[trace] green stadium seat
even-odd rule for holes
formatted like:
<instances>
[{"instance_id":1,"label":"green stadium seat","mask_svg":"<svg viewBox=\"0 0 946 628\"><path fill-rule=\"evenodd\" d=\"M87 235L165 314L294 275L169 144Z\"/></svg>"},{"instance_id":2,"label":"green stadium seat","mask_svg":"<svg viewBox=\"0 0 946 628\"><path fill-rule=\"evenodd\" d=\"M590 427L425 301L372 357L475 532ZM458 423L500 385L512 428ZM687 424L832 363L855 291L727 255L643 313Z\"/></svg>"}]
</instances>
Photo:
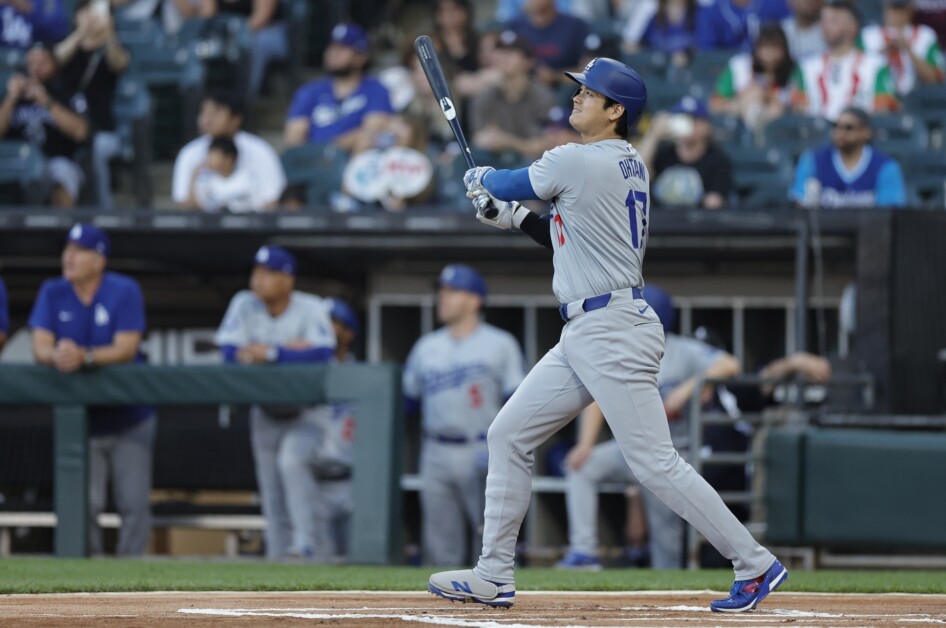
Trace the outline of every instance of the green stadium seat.
<instances>
[{"instance_id":1,"label":"green stadium seat","mask_svg":"<svg viewBox=\"0 0 946 628\"><path fill-rule=\"evenodd\" d=\"M921 119L908 114L873 115L871 122L873 130L873 143L882 150L892 153L901 153L909 151L925 151L929 146L929 133Z\"/></svg>"},{"instance_id":2,"label":"green stadium seat","mask_svg":"<svg viewBox=\"0 0 946 628\"><path fill-rule=\"evenodd\" d=\"M309 206L326 206L330 204L332 194L341 190L342 184L342 174L349 157L348 153L332 145L308 144L288 149L280 156L287 178L287 187L303 187L306 191L306 201Z\"/></svg>"},{"instance_id":3,"label":"green stadium seat","mask_svg":"<svg viewBox=\"0 0 946 628\"><path fill-rule=\"evenodd\" d=\"M113 107L113 112L116 122L116 130L122 141L121 161L132 170L136 200L140 206L150 206L153 194L150 170L153 156L152 146L153 104L149 91L140 79L132 74L126 73L121 79L117 87Z\"/></svg>"},{"instance_id":4,"label":"green stadium seat","mask_svg":"<svg viewBox=\"0 0 946 628\"><path fill-rule=\"evenodd\" d=\"M641 51L633 53L623 54L622 61L636 71L646 80L652 77L658 76L663 77L666 73L669 60L668 56L664 53L659 51Z\"/></svg>"},{"instance_id":5,"label":"green stadium seat","mask_svg":"<svg viewBox=\"0 0 946 628\"><path fill-rule=\"evenodd\" d=\"M946 84L941 83L932 85L919 85L904 99L903 104L904 110L923 120L928 127L942 129L946 126L946 117L944 113L946 109Z\"/></svg>"},{"instance_id":6,"label":"green stadium seat","mask_svg":"<svg viewBox=\"0 0 946 628\"><path fill-rule=\"evenodd\" d=\"M38 203L42 201L45 176L45 158L39 150L28 143L8 140L0 140L0 201L4 204L31 203Z\"/></svg>"},{"instance_id":7,"label":"green stadium seat","mask_svg":"<svg viewBox=\"0 0 946 628\"><path fill-rule=\"evenodd\" d=\"M681 67L669 65L667 69L667 77L670 81L691 85L700 85L708 94L713 92L717 78L727 66L731 58L740 51L724 49L722 50L710 50L700 51L692 56L688 65Z\"/></svg>"},{"instance_id":8,"label":"green stadium seat","mask_svg":"<svg viewBox=\"0 0 946 628\"><path fill-rule=\"evenodd\" d=\"M770 122L764 129L762 138L764 147L776 147L781 150L787 152L794 162L806 150L829 143L831 139L831 124L823 118L799 115L785 115Z\"/></svg>"},{"instance_id":9,"label":"green stadium seat","mask_svg":"<svg viewBox=\"0 0 946 628\"><path fill-rule=\"evenodd\" d=\"M760 205L767 206L787 203L792 174L792 164L785 153L775 148L754 148L742 146L726 152L732 162L733 186L737 204L743 207L759 208Z\"/></svg>"}]
</instances>

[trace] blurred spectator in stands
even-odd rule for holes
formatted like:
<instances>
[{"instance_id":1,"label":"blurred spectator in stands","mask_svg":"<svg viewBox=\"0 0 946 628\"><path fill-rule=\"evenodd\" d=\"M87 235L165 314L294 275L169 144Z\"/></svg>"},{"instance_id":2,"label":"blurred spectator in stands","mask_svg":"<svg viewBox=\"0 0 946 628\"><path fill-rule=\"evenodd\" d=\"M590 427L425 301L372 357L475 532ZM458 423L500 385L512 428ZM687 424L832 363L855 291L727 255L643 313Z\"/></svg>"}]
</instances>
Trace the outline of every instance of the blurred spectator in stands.
<instances>
[{"instance_id":1,"label":"blurred spectator in stands","mask_svg":"<svg viewBox=\"0 0 946 628\"><path fill-rule=\"evenodd\" d=\"M377 79L366 75L366 69L369 62L369 44L366 34L359 26L352 24L339 24L332 29L330 42L324 52L323 66L328 76L301 87L294 96L288 112L284 135L286 145L291 147L309 143L321 144L332 143L345 150L352 151L357 145L370 146L373 142L372 136L385 130L393 112L388 91Z\"/></svg>"},{"instance_id":2,"label":"blurred spectator in stands","mask_svg":"<svg viewBox=\"0 0 946 628\"><path fill-rule=\"evenodd\" d=\"M74 159L80 145L89 137L90 125L86 117L87 105L83 96L66 89L57 73L55 58L51 50L37 43L26 55L27 77L15 72L8 81L5 98L0 106L0 136L29 142L38 148L47 158L47 173L51 186L50 203L57 207L73 207L77 201L83 180L82 170Z\"/></svg>"},{"instance_id":3,"label":"blurred spectator in stands","mask_svg":"<svg viewBox=\"0 0 946 628\"><path fill-rule=\"evenodd\" d=\"M129 67L131 56L118 39L107 0L79 0L76 6L75 20L76 28L68 37L57 45L54 50L63 82L69 91L83 96L88 107L87 115L91 124L92 146L92 167L95 180L96 205L102 209L112 209L110 162L121 152L121 139L115 131L113 103L119 77Z\"/></svg>"},{"instance_id":4,"label":"blurred spectator in stands","mask_svg":"<svg viewBox=\"0 0 946 628\"><path fill-rule=\"evenodd\" d=\"M825 0L787 0L792 10L792 15L781 21L781 26L786 36L790 53L793 59L800 60L814 54L821 54L827 49L820 21L821 12Z\"/></svg>"},{"instance_id":5,"label":"blurred spectator in stands","mask_svg":"<svg viewBox=\"0 0 946 628\"><path fill-rule=\"evenodd\" d=\"M536 75L545 84L553 86L570 81L562 71L578 68L586 36L589 32L589 27L583 20L557 10L554 0L527 0L524 9L524 14L511 20L506 26L532 44L536 65Z\"/></svg>"},{"instance_id":6,"label":"blurred spectator in stands","mask_svg":"<svg viewBox=\"0 0 946 628\"><path fill-rule=\"evenodd\" d=\"M697 4L696 0L660 0L657 10L647 25L637 45L625 45L627 51L635 51L639 48L663 52L670 56L671 63L678 66L683 66L687 64L692 53L697 48L696 29Z\"/></svg>"},{"instance_id":7,"label":"blurred spectator in stands","mask_svg":"<svg viewBox=\"0 0 946 628\"><path fill-rule=\"evenodd\" d=\"M618 12L624 23L620 30L622 45L625 52L633 53L638 51L641 47L640 41L644 33L658 9L659 0L628 0L620 4Z\"/></svg>"},{"instance_id":8,"label":"blurred spectator in stands","mask_svg":"<svg viewBox=\"0 0 946 628\"><path fill-rule=\"evenodd\" d=\"M578 441L565 457L566 479L566 500L569 529L569 553L555 567L562 569L601 569L601 563L598 557L597 518L598 512L597 485L604 481L638 483L614 439L598 444L598 437L605 418L597 403L592 403L583 411L580 419ZM698 394L704 404L712 401L715 385L698 386L702 379L726 379L741 373L741 363L734 356L697 339L685 337L672 332L676 315L669 295L652 283L643 290L645 299L658 315L665 331L666 346L656 378L661 398L665 408L674 447L684 453L689 447L689 410L691 399ZM673 569L682 567L684 558L683 545L685 524L682 519L646 489L641 488L649 534L649 550L652 567L656 569ZM638 546L638 554L647 548Z\"/></svg>"},{"instance_id":9,"label":"blurred spectator in stands","mask_svg":"<svg viewBox=\"0 0 946 628\"><path fill-rule=\"evenodd\" d=\"M29 48L35 43L51 44L65 37L69 29L69 16L62 0L0 0L0 46L25 50Z\"/></svg>"},{"instance_id":10,"label":"blurred spectator in stands","mask_svg":"<svg viewBox=\"0 0 946 628\"><path fill-rule=\"evenodd\" d=\"M785 35L777 23L767 23L761 27L751 53L741 53L733 57L719 77L710 104L710 110L715 114L727 114L739 116L748 128L758 133L772 120L781 116L790 108L790 79L795 65L790 55Z\"/></svg>"},{"instance_id":11,"label":"blurred spectator in stands","mask_svg":"<svg viewBox=\"0 0 946 628\"><path fill-rule=\"evenodd\" d=\"M0 278L0 349L2 349L5 343L9 333L9 315L7 291L2 278Z\"/></svg>"},{"instance_id":12,"label":"blurred spectator in stands","mask_svg":"<svg viewBox=\"0 0 946 628\"><path fill-rule=\"evenodd\" d=\"M575 135L563 129L549 129L549 113L559 106L556 94L532 76L535 63L531 44L513 31L504 31L500 36L497 54L498 68L503 75L499 85L481 93L473 101L470 114L471 142L474 147L493 153L514 151L528 157L537 157L547 150L564 143L577 140Z\"/></svg>"},{"instance_id":13,"label":"blurred spectator in stands","mask_svg":"<svg viewBox=\"0 0 946 628\"><path fill-rule=\"evenodd\" d=\"M29 319L34 357L37 363L50 366L63 373L86 371L102 366L146 362L139 348L146 329L144 300L139 284L133 278L105 270L111 244L103 231L89 224L77 224L70 230L62 256L62 278L46 280L41 287ZM112 497L122 522L116 552L120 556L141 556L147 551L151 526L150 500L152 455L157 419L153 408L144 406L102 407L89 407L89 549L94 556L103 552L102 533L96 520L106 507L110 477Z\"/></svg>"},{"instance_id":14,"label":"blurred spectator in stands","mask_svg":"<svg viewBox=\"0 0 946 628\"><path fill-rule=\"evenodd\" d=\"M480 47L485 43L475 29L475 17L471 0L438 0L435 16L435 36L438 47L442 52L445 66L452 66L449 70L445 67L445 71L453 74L450 83L455 96L462 101L497 83L499 79L499 73L491 67L488 54L485 59ZM411 46L410 54L414 54Z\"/></svg>"},{"instance_id":15,"label":"blurred spectator in stands","mask_svg":"<svg viewBox=\"0 0 946 628\"><path fill-rule=\"evenodd\" d=\"M217 93L206 96L202 102L197 124L201 136L186 144L178 154L174 165L172 185L172 198L179 207L193 209L199 207L191 202L190 191L195 173L206 165L208 158L208 150L215 137L227 137L233 140L237 153L236 172L250 180L253 188L253 200L252 211L261 211L275 208L286 185L286 178L280 158L273 148L262 138L241 130L244 119L243 100L237 94Z\"/></svg>"},{"instance_id":16,"label":"blurred spectator in stands","mask_svg":"<svg viewBox=\"0 0 946 628\"><path fill-rule=\"evenodd\" d=\"M932 28L937 34L939 42L941 48L946 48L946 0L915 0L915 7L914 22L918 24L923 24Z\"/></svg>"},{"instance_id":17,"label":"blurred spectator in stands","mask_svg":"<svg viewBox=\"0 0 946 628\"><path fill-rule=\"evenodd\" d=\"M899 95L904 96L910 93L918 83L927 84L943 82L946 63L935 32L929 26L912 24L914 9L914 0L885 0L882 25L870 25L861 30L861 44L865 51L885 55Z\"/></svg>"},{"instance_id":18,"label":"blurred spectator in stands","mask_svg":"<svg viewBox=\"0 0 946 628\"><path fill-rule=\"evenodd\" d=\"M637 144L637 148L648 167L652 181L653 199L658 205L685 207L702 207L708 209L720 209L728 200L732 186L731 160L715 145L708 109L705 104L687 95L677 104L669 115L664 112L658 114L645 135Z\"/></svg>"},{"instance_id":19,"label":"blurred spectator in stands","mask_svg":"<svg viewBox=\"0 0 946 628\"><path fill-rule=\"evenodd\" d=\"M606 20L612 17L616 6L621 0L555 0L557 11L575 16L587 22L591 22L599 20ZM506 22L522 15L528 0L499 0L497 4L496 20L500 22ZM635 3L648 0L631 0Z\"/></svg>"},{"instance_id":20,"label":"blurred spectator in stands","mask_svg":"<svg viewBox=\"0 0 946 628\"><path fill-rule=\"evenodd\" d=\"M199 17L209 18L221 12L246 16L248 26L252 34L252 53L249 77L249 93L251 101L259 94L267 68L272 61L288 58L288 32L280 0L201 0Z\"/></svg>"},{"instance_id":21,"label":"blurred spectator in stands","mask_svg":"<svg viewBox=\"0 0 946 628\"><path fill-rule=\"evenodd\" d=\"M887 155L873 149L870 143L872 134L869 115L862 109L849 107L842 111L832 132L832 144L819 149L806 151L799 159L795 172L795 178L790 193L792 199L804 206L830 208L902 207L907 203L903 174L898 163Z\"/></svg>"},{"instance_id":22,"label":"blurred spectator in stands","mask_svg":"<svg viewBox=\"0 0 946 628\"><path fill-rule=\"evenodd\" d=\"M227 211L235 213L260 212L264 210L264 204L259 196L260 189L256 184L256 179L248 169L237 169L238 150L233 139L227 136L214 137L208 149L206 162L196 169L193 174L187 204L187 209L200 209L206 212L214 212Z\"/></svg>"},{"instance_id":23,"label":"blurred spectator in stands","mask_svg":"<svg viewBox=\"0 0 946 628\"><path fill-rule=\"evenodd\" d=\"M822 10L821 23L828 50L822 55L816 55L800 61L792 80L793 86L793 108L799 113L822 117L834 122L843 108L854 105L870 112L885 112L897 110L899 106L895 93L895 86L889 70L883 57L877 54L858 50L856 44L859 32L859 14L855 5L848 0L830 0Z\"/></svg>"},{"instance_id":24,"label":"blurred spectator in stands","mask_svg":"<svg viewBox=\"0 0 946 628\"><path fill-rule=\"evenodd\" d=\"M330 305L325 299L295 290L296 260L290 252L279 247L263 246L255 253L249 289L234 294L214 340L221 349L225 362L230 364L263 365L327 363L333 358L336 342L330 317ZM307 539L303 539L304 530L294 528L289 509L289 499L297 498L299 503L312 509L318 498L316 481L311 469L302 474L283 475L280 461L299 438L308 443L307 431L319 424L318 407L276 406L253 405L250 418L251 441L263 511L267 524L264 534L267 558L278 559L292 554L306 556L306 549L315 550ZM310 510L305 520L314 521L314 511Z\"/></svg>"},{"instance_id":25,"label":"blurred spectator in stands","mask_svg":"<svg viewBox=\"0 0 946 628\"><path fill-rule=\"evenodd\" d=\"M786 0L717 0L713 2L702 5L697 16L697 38L699 48L705 50L730 48L748 50L759 31L761 24L771 21L779 21L791 15Z\"/></svg>"}]
</instances>

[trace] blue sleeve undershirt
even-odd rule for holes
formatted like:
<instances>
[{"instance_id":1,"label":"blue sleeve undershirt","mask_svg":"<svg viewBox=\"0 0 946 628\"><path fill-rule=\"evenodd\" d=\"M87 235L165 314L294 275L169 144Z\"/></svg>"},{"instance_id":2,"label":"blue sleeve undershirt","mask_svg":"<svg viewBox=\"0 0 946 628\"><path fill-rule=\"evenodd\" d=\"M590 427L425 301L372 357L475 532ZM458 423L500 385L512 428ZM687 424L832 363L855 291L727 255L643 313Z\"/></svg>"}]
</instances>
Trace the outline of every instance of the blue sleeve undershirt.
<instances>
[{"instance_id":1,"label":"blue sleeve undershirt","mask_svg":"<svg viewBox=\"0 0 946 628\"><path fill-rule=\"evenodd\" d=\"M498 170L489 172L483 177L482 182L484 186L491 195L500 200L507 201L540 200L533 188L530 180L528 167L516 170Z\"/></svg>"}]
</instances>

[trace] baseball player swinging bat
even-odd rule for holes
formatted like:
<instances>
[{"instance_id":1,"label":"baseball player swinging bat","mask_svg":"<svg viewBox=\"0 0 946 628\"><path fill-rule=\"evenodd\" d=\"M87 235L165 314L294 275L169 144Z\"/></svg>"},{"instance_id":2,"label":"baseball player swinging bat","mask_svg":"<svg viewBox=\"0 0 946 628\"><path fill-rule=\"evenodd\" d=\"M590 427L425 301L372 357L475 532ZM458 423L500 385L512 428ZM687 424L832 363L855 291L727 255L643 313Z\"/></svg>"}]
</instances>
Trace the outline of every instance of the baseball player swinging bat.
<instances>
[{"instance_id":1,"label":"baseball player swinging bat","mask_svg":"<svg viewBox=\"0 0 946 628\"><path fill-rule=\"evenodd\" d=\"M430 36L422 35L415 40L414 47L429 84L440 105L441 109L453 132L469 169L476 167L469 147L459 122L453 102L451 93ZM488 206L483 213L486 218L491 219L497 215L498 211L495 207Z\"/></svg>"}]
</instances>

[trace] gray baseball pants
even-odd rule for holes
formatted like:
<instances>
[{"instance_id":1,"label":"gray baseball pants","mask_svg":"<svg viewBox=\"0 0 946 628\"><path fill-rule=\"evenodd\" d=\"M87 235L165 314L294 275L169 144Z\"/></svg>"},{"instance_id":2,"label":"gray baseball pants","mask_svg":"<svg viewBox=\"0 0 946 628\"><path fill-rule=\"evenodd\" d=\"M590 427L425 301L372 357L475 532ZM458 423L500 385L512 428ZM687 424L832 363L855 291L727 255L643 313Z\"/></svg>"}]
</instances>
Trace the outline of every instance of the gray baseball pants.
<instances>
[{"instance_id":1,"label":"gray baseball pants","mask_svg":"<svg viewBox=\"0 0 946 628\"><path fill-rule=\"evenodd\" d=\"M482 553L475 570L479 577L499 583L514 583L514 558L517 535L531 499L532 451L570 421L593 400L598 402L626 461L642 485L692 525L724 556L733 561L737 581L759 577L774 563L775 557L757 542L720 499L717 493L674 449L664 408L655 381L664 347L663 329L657 321L638 312L640 300L584 313L565 324L559 343L539 361L498 415L488 431L489 463Z\"/></svg>"},{"instance_id":2,"label":"gray baseball pants","mask_svg":"<svg viewBox=\"0 0 946 628\"><path fill-rule=\"evenodd\" d=\"M485 445L482 441L464 444L441 443L426 439L422 445L420 465L421 485L420 498L422 514L422 543L425 564L441 566L459 566L466 560L468 548L472 550L472 556L478 556L481 550L484 503L483 475L476 467L476 457L483 452ZM466 532L468 528L473 532L469 538Z\"/></svg>"},{"instance_id":3,"label":"gray baseball pants","mask_svg":"<svg viewBox=\"0 0 946 628\"><path fill-rule=\"evenodd\" d=\"M569 470L566 476L566 502L568 514L570 550L591 555L596 554L598 548L597 527L599 497L597 489L597 483L608 480L639 484L623 456L617 441L612 439L596 446L579 470ZM647 521L651 566L655 569L674 569L682 566L684 521L645 487L641 492Z\"/></svg>"},{"instance_id":4,"label":"gray baseball pants","mask_svg":"<svg viewBox=\"0 0 946 628\"><path fill-rule=\"evenodd\" d=\"M150 493L152 482L152 457L157 418L153 415L118 434L89 437L89 550L92 555L103 554L103 543L102 532L97 523L97 516L105 509L110 481L116 509L122 520L116 551L117 556L142 556L147 551L151 529Z\"/></svg>"}]
</instances>

